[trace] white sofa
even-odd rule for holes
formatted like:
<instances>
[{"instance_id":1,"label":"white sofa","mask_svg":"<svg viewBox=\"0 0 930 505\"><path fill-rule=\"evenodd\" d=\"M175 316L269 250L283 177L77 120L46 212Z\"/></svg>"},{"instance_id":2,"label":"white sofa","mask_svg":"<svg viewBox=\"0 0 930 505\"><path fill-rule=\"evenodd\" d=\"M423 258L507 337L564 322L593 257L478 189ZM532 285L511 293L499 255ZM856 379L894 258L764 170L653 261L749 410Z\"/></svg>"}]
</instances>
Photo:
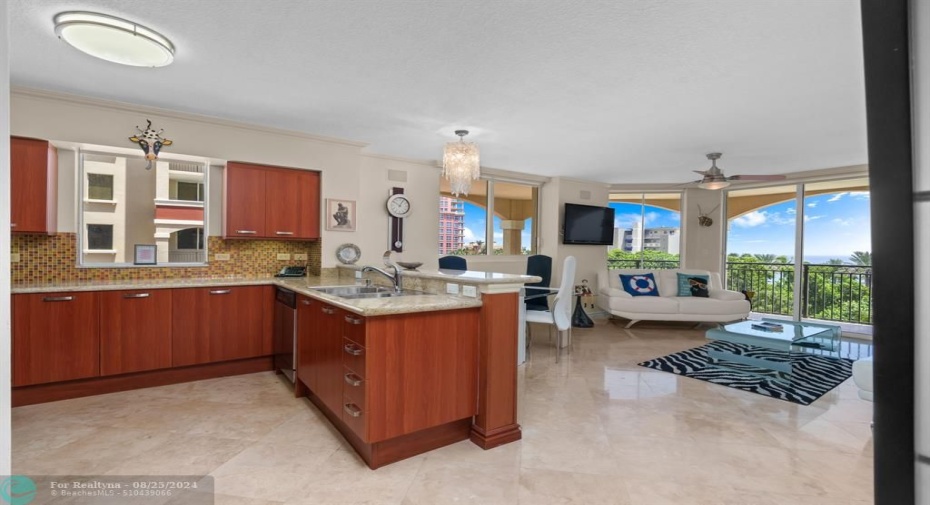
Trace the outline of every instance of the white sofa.
<instances>
[{"instance_id":1,"label":"white sofa","mask_svg":"<svg viewBox=\"0 0 930 505\"><path fill-rule=\"evenodd\" d=\"M610 314L631 320L626 327L630 327L637 322L643 320L713 322L727 322L746 318L750 311L750 305L743 293L723 289L719 273L695 269L678 269L662 270L640 269L613 269L599 272L597 305ZM633 296L621 288L619 274L632 275L653 272L660 296ZM707 276L710 282L708 286L709 298L685 296L678 297L678 273Z\"/></svg>"}]
</instances>

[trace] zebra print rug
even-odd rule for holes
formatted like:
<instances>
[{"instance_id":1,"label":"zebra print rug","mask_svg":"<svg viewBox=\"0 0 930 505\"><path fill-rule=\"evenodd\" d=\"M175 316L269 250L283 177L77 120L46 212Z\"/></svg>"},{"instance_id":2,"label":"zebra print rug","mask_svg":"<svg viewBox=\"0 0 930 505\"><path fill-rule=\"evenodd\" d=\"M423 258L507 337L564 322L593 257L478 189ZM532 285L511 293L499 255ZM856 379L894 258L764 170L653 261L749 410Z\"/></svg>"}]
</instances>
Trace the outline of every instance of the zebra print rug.
<instances>
[{"instance_id":1,"label":"zebra print rug","mask_svg":"<svg viewBox=\"0 0 930 505\"><path fill-rule=\"evenodd\" d=\"M808 405L849 378L852 373L852 360L800 352L784 353L741 344L717 341L702 346L639 363L640 366L680 375L730 387L802 405ZM715 348L749 356L760 357L782 361L791 359L793 370L790 382L758 376L759 368L728 362L727 369L708 365L707 348Z\"/></svg>"}]
</instances>

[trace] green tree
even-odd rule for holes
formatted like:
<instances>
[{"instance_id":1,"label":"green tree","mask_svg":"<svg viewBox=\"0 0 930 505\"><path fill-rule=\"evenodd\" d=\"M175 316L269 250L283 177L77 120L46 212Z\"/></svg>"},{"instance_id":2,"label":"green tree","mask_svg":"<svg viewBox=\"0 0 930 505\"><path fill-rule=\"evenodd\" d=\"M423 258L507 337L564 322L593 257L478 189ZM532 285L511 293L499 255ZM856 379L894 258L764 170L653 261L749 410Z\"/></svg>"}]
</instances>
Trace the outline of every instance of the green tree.
<instances>
[{"instance_id":1,"label":"green tree","mask_svg":"<svg viewBox=\"0 0 930 505\"><path fill-rule=\"evenodd\" d=\"M861 266L871 266L872 264L871 253L868 251L856 251L848 258L853 264Z\"/></svg>"},{"instance_id":2,"label":"green tree","mask_svg":"<svg viewBox=\"0 0 930 505\"><path fill-rule=\"evenodd\" d=\"M776 254L754 254L753 257L761 263L774 263L776 259Z\"/></svg>"}]
</instances>

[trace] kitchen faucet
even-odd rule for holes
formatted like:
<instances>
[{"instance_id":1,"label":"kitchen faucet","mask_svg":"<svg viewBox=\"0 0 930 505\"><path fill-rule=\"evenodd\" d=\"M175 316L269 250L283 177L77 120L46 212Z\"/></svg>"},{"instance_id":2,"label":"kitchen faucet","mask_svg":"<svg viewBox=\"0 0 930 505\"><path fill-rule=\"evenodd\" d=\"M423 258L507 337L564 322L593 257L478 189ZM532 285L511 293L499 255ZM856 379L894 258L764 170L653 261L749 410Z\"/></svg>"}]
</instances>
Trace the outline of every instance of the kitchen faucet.
<instances>
[{"instance_id":1,"label":"kitchen faucet","mask_svg":"<svg viewBox=\"0 0 930 505\"><path fill-rule=\"evenodd\" d=\"M402 288L401 287L402 280L401 273L401 269L390 259L391 251L386 251L383 257L385 265L394 269L394 273L393 275L382 269L371 266L366 266L361 269L361 273L372 272L377 272L391 280L395 293L400 293Z\"/></svg>"}]
</instances>

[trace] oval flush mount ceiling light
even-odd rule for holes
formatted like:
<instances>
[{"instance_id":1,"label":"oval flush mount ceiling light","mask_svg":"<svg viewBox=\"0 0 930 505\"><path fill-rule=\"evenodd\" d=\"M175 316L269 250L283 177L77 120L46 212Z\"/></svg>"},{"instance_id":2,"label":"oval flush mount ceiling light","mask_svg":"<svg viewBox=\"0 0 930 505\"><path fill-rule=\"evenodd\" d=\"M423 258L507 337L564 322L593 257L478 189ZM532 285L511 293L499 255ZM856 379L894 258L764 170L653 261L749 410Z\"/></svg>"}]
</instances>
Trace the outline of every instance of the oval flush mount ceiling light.
<instances>
[{"instance_id":1,"label":"oval flush mount ceiling light","mask_svg":"<svg viewBox=\"0 0 930 505\"><path fill-rule=\"evenodd\" d=\"M175 49L172 43L164 36L146 27L133 22L112 16L97 13L72 11L60 13L54 17L55 31L59 38L81 51L95 57L120 64L143 67L161 67L173 62Z\"/></svg>"}]
</instances>

